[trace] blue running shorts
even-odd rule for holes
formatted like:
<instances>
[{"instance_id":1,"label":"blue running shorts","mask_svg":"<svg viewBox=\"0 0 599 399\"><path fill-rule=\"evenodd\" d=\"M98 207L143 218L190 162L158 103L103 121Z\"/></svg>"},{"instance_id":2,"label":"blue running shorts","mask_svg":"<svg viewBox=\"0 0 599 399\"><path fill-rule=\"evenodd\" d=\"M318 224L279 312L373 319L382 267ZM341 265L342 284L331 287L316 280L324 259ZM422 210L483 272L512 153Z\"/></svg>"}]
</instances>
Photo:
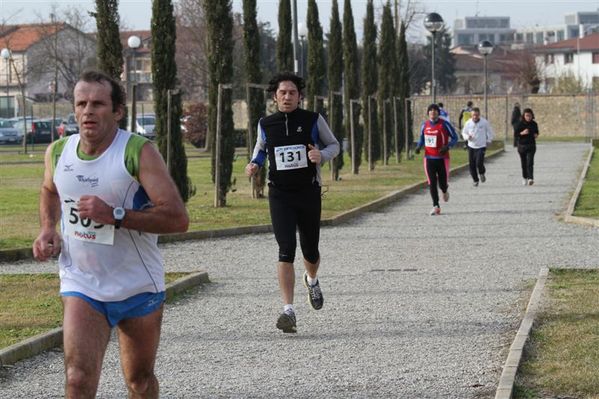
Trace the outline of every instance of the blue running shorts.
<instances>
[{"instance_id":1,"label":"blue running shorts","mask_svg":"<svg viewBox=\"0 0 599 399\"><path fill-rule=\"evenodd\" d=\"M138 294L121 301L105 302L99 301L89 297L81 293L73 291L62 292L61 296L72 296L80 298L87 302L97 311L105 316L111 328L115 326L121 321L125 319L140 317L147 315L159 309L165 300L165 292L153 293L144 293Z\"/></svg>"}]
</instances>

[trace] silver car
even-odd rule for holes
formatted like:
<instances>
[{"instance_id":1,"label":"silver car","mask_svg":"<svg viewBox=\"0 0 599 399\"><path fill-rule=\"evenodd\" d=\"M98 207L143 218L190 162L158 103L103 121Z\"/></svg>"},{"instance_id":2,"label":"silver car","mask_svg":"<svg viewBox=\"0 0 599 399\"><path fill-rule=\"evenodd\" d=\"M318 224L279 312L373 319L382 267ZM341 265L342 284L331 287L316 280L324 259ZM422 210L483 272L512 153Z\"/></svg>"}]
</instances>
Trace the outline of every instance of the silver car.
<instances>
[{"instance_id":1,"label":"silver car","mask_svg":"<svg viewBox=\"0 0 599 399\"><path fill-rule=\"evenodd\" d=\"M150 139L154 139L156 135L154 131L155 127L155 114L138 114L136 120L137 118L137 125L136 129L138 134Z\"/></svg>"},{"instance_id":2,"label":"silver car","mask_svg":"<svg viewBox=\"0 0 599 399\"><path fill-rule=\"evenodd\" d=\"M3 119L0 119L0 144L15 143L19 143L23 135L19 133L19 130L14 127L12 121Z\"/></svg>"}]
</instances>

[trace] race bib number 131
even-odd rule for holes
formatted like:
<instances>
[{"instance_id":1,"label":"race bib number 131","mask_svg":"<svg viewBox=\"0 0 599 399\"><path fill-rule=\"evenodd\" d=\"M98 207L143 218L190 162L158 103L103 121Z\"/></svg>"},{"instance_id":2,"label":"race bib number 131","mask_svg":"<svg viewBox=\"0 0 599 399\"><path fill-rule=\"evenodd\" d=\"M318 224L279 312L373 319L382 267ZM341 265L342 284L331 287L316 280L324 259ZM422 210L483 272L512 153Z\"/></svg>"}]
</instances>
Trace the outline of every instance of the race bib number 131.
<instances>
[{"instance_id":1,"label":"race bib number 131","mask_svg":"<svg viewBox=\"0 0 599 399\"><path fill-rule=\"evenodd\" d=\"M302 144L298 145L280 146L274 148L275 155L276 161L276 166L277 170L289 170L293 169L304 168L308 166L307 159L306 146Z\"/></svg>"}]
</instances>

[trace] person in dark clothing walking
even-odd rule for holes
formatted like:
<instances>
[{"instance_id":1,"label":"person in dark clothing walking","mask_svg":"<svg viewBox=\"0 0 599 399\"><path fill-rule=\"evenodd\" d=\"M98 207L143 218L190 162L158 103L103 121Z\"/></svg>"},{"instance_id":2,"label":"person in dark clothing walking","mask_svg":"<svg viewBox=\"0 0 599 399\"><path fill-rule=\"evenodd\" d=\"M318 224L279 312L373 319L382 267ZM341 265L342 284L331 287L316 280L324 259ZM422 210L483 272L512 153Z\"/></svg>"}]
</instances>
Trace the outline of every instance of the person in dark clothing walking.
<instances>
[{"instance_id":1,"label":"person in dark clothing walking","mask_svg":"<svg viewBox=\"0 0 599 399\"><path fill-rule=\"evenodd\" d=\"M339 144L321 114L299 108L304 82L302 78L292 73L285 72L277 75L269 82L269 92L273 93L278 112L263 118L259 121L257 139L251 162L246 167L246 176L253 176L268 161L270 213L275 237L279 247L277 272L283 303L283 312L278 316L276 327L286 333L297 333L295 312L293 306L295 279L294 263L296 248L296 228L299 232L300 243L305 271L302 280L308 291L309 302L314 309L321 309L323 305L323 297L317 274L320 263L319 242L321 207L321 184L320 165L334 158L339 152Z\"/></svg>"},{"instance_id":2,"label":"person in dark clothing walking","mask_svg":"<svg viewBox=\"0 0 599 399\"><path fill-rule=\"evenodd\" d=\"M522 117L522 115L520 105L518 102L516 102L513 109L511 119L511 124L513 128L514 134L513 146L516 147L518 146L517 138L516 133L516 128L520 122Z\"/></svg>"},{"instance_id":3,"label":"person in dark clothing walking","mask_svg":"<svg viewBox=\"0 0 599 399\"><path fill-rule=\"evenodd\" d=\"M538 126L534 119L534 114L531 108L525 108L519 124L515 127L515 137L518 143L518 152L520 157L521 163L523 181L523 185L534 185L534 157L536 150L536 139L539 134Z\"/></svg>"}]
</instances>

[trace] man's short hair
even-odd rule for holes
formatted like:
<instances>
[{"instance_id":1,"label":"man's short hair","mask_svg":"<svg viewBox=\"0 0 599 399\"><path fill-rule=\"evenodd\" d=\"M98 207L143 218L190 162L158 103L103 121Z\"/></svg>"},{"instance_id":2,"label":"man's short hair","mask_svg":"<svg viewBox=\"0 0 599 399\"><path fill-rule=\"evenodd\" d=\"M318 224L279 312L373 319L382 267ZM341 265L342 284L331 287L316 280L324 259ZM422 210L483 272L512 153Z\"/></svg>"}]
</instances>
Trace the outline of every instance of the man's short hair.
<instances>
[{"instance_id":1,"label":"man's short hair","mask_svg":"<svg viewBox=\"0 0 599 399\"><path fill-rule=\"evenodd\" d=\"M480 108L478 107L475 107L473 108L472 109L473 114L475 112L480 114Z\"/></svg>"},{"instance_id":2,"label":"man's short hair","mask_svg":"<svg viewBox=\"0 0 599 399\"><path fill-rule=\"evenodd\" d=\"M472 107L473 103L472 101L468 101L467 104L468 107Z\"/></svg>"},{"instance_id":3,"label":"man's short hair","mask_svg":"<svg viewBox=\"0 0 599 399\"><path fill-rule=\"evenodd\" d=\"M433 103L434 104L430 104L427 109L427 113L434 109L435 110L438 112L440 112L440 109L438 105Z\"/></svg>"},{"instance_id":4,"label":"man's short hair","mask_svg":"<svg viewBox=\"0 0 599 399\"><path fill-rule=\"evenodd\" d=\"M80 76L79 81L83 81L89 83L95 82L100 83L106 82L110 85L111 89L111 93L112 107L113 112L117 110L119 106L126 107L126 94L124 89L118 81L107 74L101 71L93 69L88 69L83 72Z\"/></svg>"},{"instance_id":5,"label":"man's short hair","mask_svg":"<svg viewBox=\"0 0 599 399\"><path fill-rule=\"evenodd\" d=\"M441 102L439 102L438 105L440 108L443 108L444 104Z\"/></svg>"},{"instance_id":6,"label":"man's short hair","mask_svg":"<svg viewBox=\"0 0 599 399\"><path fill-rule=\"evenodd\" d=\"M291 72L281 72L276 75L269 81L268 85L269 85L267 90L272 93L275 93L278 89L280 83L284 81L289 81L293 82L296 86L299 93L301 94L305 86L304 79Z\"/></svg>"}]
</instances>

